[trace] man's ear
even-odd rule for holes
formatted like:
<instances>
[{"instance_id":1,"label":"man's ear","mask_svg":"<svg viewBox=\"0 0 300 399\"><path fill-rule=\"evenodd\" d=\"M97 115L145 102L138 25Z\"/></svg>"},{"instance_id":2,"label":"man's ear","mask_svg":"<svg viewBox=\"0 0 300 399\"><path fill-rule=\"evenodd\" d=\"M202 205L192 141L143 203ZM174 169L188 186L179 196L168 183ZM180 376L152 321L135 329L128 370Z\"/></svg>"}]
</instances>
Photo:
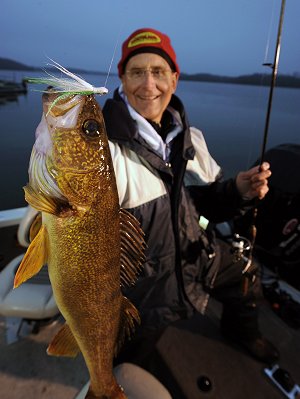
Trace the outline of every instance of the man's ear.
<instances>
[{"instance_id":1,"label":"man's ear","mask_svg":"<svg viewBox=\"0 0 300 399\"><path fill-rule=\"evenodd\" d=\"M179 78L179 76L178 72L174 72L172 75L172 80L173 90L173 94L176 90Z\"/></svg>"}]
</instances>

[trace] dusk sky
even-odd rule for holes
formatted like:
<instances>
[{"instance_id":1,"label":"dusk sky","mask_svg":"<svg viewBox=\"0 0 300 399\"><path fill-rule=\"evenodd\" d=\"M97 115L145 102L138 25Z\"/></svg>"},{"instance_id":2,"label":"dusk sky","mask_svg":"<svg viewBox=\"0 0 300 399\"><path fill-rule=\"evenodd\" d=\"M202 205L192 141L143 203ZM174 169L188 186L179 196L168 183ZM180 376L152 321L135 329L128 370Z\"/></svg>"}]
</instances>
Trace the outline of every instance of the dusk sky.
<instances>
[{"instance_id":1,"label":"dusk sky","mask_svg":"<svg viewBox=\"0 0 300 399\"><path fill-rule=\"evenodd\" d=\"M262 66L262 62L273 62L281 4L281 0L155 0L148 1L133 0L1 0L0 25L1 42L0 57L12 59L32 66L45 67L47 56L65 66L107 72L112 59L112 72L116 72L122 42L133 30L143 27L152 27L162 31L170 36L177 55L182 72L191 73L208 73L233 76L258 72L269 72L267 68ZM279 73L289 74L300 73L300 0L286 0L279 68Z\"/></svg>"}]
</instances>

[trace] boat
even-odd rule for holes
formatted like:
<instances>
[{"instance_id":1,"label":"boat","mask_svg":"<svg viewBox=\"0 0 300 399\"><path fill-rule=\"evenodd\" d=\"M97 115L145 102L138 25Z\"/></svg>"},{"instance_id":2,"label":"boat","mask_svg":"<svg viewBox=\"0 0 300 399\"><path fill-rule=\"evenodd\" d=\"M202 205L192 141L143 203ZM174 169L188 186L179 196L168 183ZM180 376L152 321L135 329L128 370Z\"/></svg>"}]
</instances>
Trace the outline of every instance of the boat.
<instances>
[{"instance_id":1,"label":"boat","mask_svg":"<svg viewBox=\"0 0 300 399\"><path fill-rule=\"evenodd\" d=\"M7 97L16 96L22 94L26 94L27 92L27 84L25 79L24 78L21 82L17 82L9 80L0 79L0 97Z\"/></svg>"},{"instance_id":2,"label":"boat","mask_svg":"<svg viewBox=\"0 0 300 399\"><path fill-rule=\"evenodd\" d=\"M220 333L219 324L221 309L219 303L214 300L209 300L206 316L198 314L191 319L178 321L168 327L157 343L151 356L150 367L151 374L167 389L173 399L196 399L208 397L214 399L263 399L267 398L278 399L283 398L296 399L300 393L300 357L300 330L288 325L274 310L268 301L264 299L261 307L260 320L263 333L273 341L280 351L281 357L279 364L266 366L253 359L238 346L224 338ZM21 325L0 315L0 382L3 398L22 399L25 393L47 399L83 399L89 376L82 356L72 359L53 358L46 354L47 345L63 323L63 318L59 315L42 320L38 323L25 317ZM27 207L0 211L0 237L1 247L0 269L4 269L13 261L22 257L25 251L19 242L18 230L27 213ZM281 289L290 294L296 302L300 305L300 292L284 281L278 279ZM16 340L8 344L7 339L7 327L15 329ZM224 227L229 227L225 224L220 226L220 231L224 237L228 235ZM281 385L275 380L276 375L281 375ZM273 274L273 279L279 277ZM9 320L11 325L6 325Z\"/></svg>"}]
</instances>

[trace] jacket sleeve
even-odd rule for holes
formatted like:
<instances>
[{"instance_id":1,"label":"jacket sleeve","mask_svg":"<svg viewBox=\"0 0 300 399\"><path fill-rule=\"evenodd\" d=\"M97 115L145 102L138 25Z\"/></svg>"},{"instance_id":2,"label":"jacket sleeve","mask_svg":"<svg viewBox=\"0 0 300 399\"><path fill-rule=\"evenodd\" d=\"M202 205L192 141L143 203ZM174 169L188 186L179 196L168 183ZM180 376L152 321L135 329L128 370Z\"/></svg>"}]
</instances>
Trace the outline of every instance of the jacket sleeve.
<instances>
[{"instance_id":1,"label":"jacket sleeve","mask_svg":"<svg viewBox=\"0 0 300 399\"><path fill-rule=\"evenodd\" d=\"M253 201L244 201L241 197L236 186L235 179L229 179L222 182L222 172L220 167L209 153L205 140L201 131L193 127L190 128L193 145L195 149L195 156L193 160L188 162L185 177L185 185L187 188L199 214L204 216L212 222L218 223L230 219L235 216L243 214L253 205Z\"/></svg>"},{"instance_id":2,"label":"jacket sleeve","mask_svg":"<svg viewBox=\"0 0 300 399\"><path fill-rule=\"evenodd\" d=\"M253 207L254 201L247 201L243 200L238 192L234 179L228 179L230 180L222 181L218 180L205 186L190 186L189 191L198 212L212 222L219 223L231 219L236 216L242 215L252 207Z\"/></svg>"}]
</instances>

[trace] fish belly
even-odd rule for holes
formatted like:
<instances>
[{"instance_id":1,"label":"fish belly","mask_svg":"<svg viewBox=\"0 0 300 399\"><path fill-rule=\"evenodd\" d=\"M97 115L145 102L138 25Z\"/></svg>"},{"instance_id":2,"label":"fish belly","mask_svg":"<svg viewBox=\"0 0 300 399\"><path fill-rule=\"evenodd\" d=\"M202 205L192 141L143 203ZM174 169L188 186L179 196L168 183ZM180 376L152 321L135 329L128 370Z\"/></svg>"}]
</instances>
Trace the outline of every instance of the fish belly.
<instances>
[{"instance_id":1,"label":"fish belly","mask_svg":"<svg viewBox=\"0 0 300 399\"><path fill-rule=\"evenodd\" d=\"M122 304L122 296L120 288L120 231L118 210L102 215L86 215L80 218L57 218L48 214L45 219L48 233L49 245L49 254L48 258L49 274L55 298L58 306L73 334L79 346L89 370L93 392L105 394L116 389L112 369L112 365L116 342L120 326L120 320Z\"/></svg>"}]
</instances>

